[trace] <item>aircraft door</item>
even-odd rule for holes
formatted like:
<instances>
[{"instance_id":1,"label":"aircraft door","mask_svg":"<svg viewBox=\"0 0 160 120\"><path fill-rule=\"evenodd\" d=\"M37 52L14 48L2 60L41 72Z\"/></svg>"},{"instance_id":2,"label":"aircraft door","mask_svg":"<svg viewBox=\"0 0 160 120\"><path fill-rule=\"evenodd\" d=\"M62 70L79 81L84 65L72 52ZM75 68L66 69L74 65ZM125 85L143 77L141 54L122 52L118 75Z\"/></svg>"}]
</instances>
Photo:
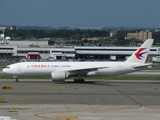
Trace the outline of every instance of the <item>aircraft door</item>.
<instances>
[{"instance_id":1,"label":"aircraft door","mask_svg":"<svg viewBox=\"0 0 160 120\"><path fill-rule=\"evenodd\" d=\"M21 66L19 64L17 67L17 71L21 71Z\"/></svg>"}]
</instances>

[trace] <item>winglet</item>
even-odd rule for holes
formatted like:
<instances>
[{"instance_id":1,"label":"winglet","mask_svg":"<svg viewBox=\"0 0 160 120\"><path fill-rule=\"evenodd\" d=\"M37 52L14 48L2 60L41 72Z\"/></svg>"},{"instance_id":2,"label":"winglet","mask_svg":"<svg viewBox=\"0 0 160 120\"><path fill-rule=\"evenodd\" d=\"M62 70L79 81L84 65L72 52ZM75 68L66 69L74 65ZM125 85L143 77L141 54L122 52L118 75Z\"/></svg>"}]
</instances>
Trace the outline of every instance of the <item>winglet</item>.
<instances>
[{"instance_id":1,"label":"winglet","mask_svg":"<svg viewBox=\"0 0 160 120\"><path fill-rule=\"evenodd\" d=\"M153 43L153 39L147 39L133 54L125 61L128 62L132 62L141 63L145 63L146 60L151 47Z\"/></svg>"}]
</instances>

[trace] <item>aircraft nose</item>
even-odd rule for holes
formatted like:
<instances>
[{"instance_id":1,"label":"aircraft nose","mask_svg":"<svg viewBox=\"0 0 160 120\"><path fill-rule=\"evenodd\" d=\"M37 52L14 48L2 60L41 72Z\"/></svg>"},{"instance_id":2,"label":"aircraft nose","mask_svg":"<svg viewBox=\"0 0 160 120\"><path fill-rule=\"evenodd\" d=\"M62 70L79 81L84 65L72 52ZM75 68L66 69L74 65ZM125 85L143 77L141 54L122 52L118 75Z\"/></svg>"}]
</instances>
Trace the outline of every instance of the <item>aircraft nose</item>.
<instances>
[{"instance_id":1,"label":"aircraft nose","mask_svg":"<svg viewBox=\"0 0 160 120\"><path fill-rule=\"evenodd\" d=\"M1 71L5 73L5 68Z\"/></svg>"},{"instance_id":2,"label":"aircraft nose","mask_svg":"<svg viewBox=\"0 0 160 120\"><path fill-rule=\"evenodd\" d=\"M7 71L5 67L2 71L3 73L7 73Z\"/></svg>"}]
</instances>

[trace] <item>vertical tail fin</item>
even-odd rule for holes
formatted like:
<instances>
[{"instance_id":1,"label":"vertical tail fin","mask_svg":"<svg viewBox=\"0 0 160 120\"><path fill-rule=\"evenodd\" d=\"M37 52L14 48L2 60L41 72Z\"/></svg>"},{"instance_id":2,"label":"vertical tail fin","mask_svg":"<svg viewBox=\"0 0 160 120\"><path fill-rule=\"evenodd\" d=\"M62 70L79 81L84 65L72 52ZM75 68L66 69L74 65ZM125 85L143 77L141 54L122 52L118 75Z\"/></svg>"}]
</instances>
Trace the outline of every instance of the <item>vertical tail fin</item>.
<instances>
[{"instance_id":1,"label":"vertical tail fin","mask_svg":"<svg viewBox=\"0 0 160 120\"><path fill-rule=\"evenodd\" d=\"M146 60L151 47L153 43L153 39L147 39L133 54L126 60L126 62L130 62L143 63L141 64L145 63Z\"/></svg>"}]
</instances>

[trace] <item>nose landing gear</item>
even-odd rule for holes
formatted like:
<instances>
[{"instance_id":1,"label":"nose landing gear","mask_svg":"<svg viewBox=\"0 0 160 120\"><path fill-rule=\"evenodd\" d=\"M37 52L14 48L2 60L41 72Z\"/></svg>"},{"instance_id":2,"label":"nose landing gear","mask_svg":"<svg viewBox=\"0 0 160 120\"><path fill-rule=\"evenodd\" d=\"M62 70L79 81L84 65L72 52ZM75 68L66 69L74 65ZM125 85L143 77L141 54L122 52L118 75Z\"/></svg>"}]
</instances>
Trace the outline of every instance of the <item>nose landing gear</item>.
<instances>
[{"instance_id":1,"label":"nose landing gear","mask_svg":"<svg viewBox=\"0 0 160 120\"><path fill-rule=\"evenodd\" d=\"M19 76L14 76L12 77L16 79L15 82L19 82L18 77Z\"/></svg>"}]
</instances>

